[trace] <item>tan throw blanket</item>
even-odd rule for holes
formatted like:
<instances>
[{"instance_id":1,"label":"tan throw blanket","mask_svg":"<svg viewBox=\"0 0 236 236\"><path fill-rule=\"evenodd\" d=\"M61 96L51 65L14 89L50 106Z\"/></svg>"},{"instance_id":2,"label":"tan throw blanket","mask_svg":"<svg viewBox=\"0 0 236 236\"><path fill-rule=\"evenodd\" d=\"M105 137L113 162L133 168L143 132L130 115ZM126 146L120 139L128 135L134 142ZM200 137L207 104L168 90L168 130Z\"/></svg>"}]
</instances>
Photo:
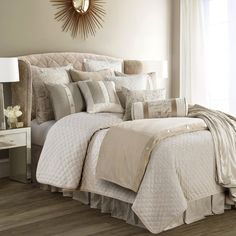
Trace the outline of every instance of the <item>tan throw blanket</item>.
<instances>
[{"instance_id":1,"label":"tan throw blanket","mask_svg":"<svg viewBox=\"0 0 236 236\"><path fill-rule=\"evenodd\" d=\"M208 129L205 123L202 119L192 118L184 118L149 119L147 119L123 122L110 128L105 137L101 147L98 161L96 169L96 174L97 178L103 179L114 183L137 192L145 172L150 156L150 154L157 143L166 138L180 134Z\"/></svg>"},{"instance_id":2,"label":"tan throw blanket","mask_svg":"<svg viewBox=\"0 0 236 236\"><path fill-rule=\"evenodd\" d=\"M218 183L225 187L232 188L236 188L236 118L222 112L208 109L204 107L197 105L189 107L189 117L196 117L200 118L205 121L211 133L213 140L215 151L217 170ZM231 192L234 197L236 197L235 191L231 188Z\"/></svg>"}]
</instances>

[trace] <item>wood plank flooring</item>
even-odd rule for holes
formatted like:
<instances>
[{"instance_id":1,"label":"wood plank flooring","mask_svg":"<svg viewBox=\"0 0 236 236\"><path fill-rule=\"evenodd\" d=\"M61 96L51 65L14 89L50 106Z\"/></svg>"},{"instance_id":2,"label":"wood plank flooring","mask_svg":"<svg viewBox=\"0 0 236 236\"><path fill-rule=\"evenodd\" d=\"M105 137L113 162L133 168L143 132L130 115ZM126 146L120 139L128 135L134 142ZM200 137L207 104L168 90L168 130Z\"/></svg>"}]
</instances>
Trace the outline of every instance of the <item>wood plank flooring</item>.
<instances>
[{"instance_id":1,"label":"wood plank flooring","mask_svg":"<svg viewBox=\"0 0 236 236\"><path fill-rule=\"evenodd\" d=\"M98 210L91 209L77 201L62 197L60 193L51 193L40 189L32 185L26 185L4 179L0 179L0 236L47 236L51 235L64 236L83 236L87 235L96 236L131 236L129 235L145 236L152 235L147 230L132 226L127 224L123 221L112 218L109 214L103 214ZM161 236L236 236L236 210L231 210L222 215L209 217L202 221L189 225L185 225L163 233L159 234Z\"/></svg>"}]
</instances>

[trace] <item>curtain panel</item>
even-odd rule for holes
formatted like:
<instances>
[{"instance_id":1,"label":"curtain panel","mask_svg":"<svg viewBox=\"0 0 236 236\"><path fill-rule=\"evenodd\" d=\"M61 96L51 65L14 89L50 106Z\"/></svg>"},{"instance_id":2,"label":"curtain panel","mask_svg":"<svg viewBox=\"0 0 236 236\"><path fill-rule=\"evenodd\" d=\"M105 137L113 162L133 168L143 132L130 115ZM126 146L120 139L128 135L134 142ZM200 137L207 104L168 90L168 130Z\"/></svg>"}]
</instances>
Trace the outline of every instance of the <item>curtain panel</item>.
<instances>
[{"instance_id":1,"label":"curtain panel","mask_svg":"<svg viewBox=\"0 0 236 236\"><path fill-rule=\"evenodd\" d=\"M236 115L236 95L235 91L236 85L236 11L236 0L180 0L180 93L181 97L186 97L189 103L193 104L195 103Z\"/></svg>"}]
</instances>

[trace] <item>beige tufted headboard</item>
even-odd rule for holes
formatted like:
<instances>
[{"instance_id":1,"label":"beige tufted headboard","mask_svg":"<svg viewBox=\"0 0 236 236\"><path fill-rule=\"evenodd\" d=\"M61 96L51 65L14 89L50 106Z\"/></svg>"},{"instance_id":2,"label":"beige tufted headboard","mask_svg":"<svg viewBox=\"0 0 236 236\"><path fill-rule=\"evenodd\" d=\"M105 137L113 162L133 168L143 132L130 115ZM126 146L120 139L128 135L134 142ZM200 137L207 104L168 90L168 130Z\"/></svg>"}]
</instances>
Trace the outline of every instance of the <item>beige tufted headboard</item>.
<instances>
[{"instance_id":1,"label":"beige tufted headboard","mask_svg":"<svg viewBox=\"0 0 236 236\"><path fill-rule=\"evenodd\" d=\"M54 53L36 54L19 57L19 64L20 82L16 83L12 83L11 90L12 88L12 104L16 104L20 105L23 113L22 120L26 126L30 126L31 122L32 114L32 86L31 65L42 67L54 67L65 66L69 64L73 65L75 69L82 70L83 68L83 59L107 60L117 62L123 62L124 69L124 73L129 74L133 74L146 73L155 71L151 65L150 69L148 64L153 65L153 62L149 62L134 60L126 60L105 56L93 54L81 53L70 53Z\"/></svg>"}]
</instances>

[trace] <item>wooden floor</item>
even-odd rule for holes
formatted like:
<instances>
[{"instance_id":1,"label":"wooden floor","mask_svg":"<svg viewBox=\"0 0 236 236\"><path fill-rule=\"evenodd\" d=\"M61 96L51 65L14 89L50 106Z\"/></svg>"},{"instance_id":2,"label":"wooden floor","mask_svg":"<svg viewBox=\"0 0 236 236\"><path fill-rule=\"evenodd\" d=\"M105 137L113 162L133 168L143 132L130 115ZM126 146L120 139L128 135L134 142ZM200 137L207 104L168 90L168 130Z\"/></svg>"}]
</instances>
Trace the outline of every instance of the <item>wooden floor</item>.
<instances>
[{"instance_id":1,"label":"wooden floor","mask_svg":"<svg viewBox=\"0 0 236 236\"><path fill-rule=\"evenodd\" d=\"M0 236L18 236L25 235L36 236L40 235L77 236L91 235L98 236L128 236L133 235L142 236L151 235L147 230L132 226L127 224L123 221L115 219L106 214L102 214L97 210L91 209L87 206L83 205L77 201L62 197L61 194L43 191L38 188L31 185L26 185L10 181L3 178L0 182ZM158 235L163 236L236 236L236 210L231 210L222 215L208 217L206 220L189 225L185 225L163 233Z\"/></svg>"}]
</instances>

